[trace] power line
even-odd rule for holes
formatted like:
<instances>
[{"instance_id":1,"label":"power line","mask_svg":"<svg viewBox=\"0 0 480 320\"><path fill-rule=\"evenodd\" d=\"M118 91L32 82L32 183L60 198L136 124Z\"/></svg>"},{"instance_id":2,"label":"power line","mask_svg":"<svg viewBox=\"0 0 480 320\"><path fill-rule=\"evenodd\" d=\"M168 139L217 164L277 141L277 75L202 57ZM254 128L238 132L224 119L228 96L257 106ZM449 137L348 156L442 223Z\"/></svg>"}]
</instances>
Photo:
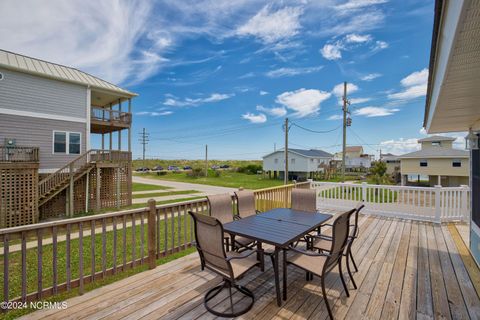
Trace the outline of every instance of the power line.
<instances>
[{"instance_id":1,"label":"power line","mask_svg":"<svg viewBox=\"0 0 480 320\"><path fill-rule=\"evenodd\" d=\"M329 130L320 131L314 130L304 127L292 122L292 125L304 130L307 131L314 133L318 133L320 134L332 132L337 130L343 126L341 125L333 129Z\"/></svg>"}]
</instances>

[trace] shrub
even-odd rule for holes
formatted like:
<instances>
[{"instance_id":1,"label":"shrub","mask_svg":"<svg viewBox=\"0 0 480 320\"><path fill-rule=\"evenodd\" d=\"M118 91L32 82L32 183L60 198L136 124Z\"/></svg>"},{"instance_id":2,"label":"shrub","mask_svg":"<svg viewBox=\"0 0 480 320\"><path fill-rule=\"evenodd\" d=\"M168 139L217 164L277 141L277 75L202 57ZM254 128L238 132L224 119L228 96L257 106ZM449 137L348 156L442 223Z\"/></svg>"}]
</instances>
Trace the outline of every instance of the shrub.
<instances>
[{"instance_id":1,"label":"shrub","mask_svg":"<svg viewBox=\"0 0 480 320\"><path fill-rule=\"evenodd\" d=\"M167 175L167 172L165 171L158 171L157 174L159 176Z\"/></svg>"},{"instance_id":2,"label":"shrub","mask_svg":"<svg viewBox=\"0 0 480 320\"><path fill-rule=\"evenodd\" d=\"M214 171L214 176L216 177L220 177L221 175L221 171L217 170Z\"/></svg>"},{"instance_id":3,"label":"shrub","mask_svg":"<svg viewBox=\"0 0 480 320\"><path fill-rule=\"evenodd\" d=\"M240 167L236 170L241 173L252 174L257 174L258 171L262 171L262 169L263 169L261 165L249 164L250 165Z\"/></svg>"},{"instance_id":4,"label":"shrub","mask_svg":"<svg viewBox=\"0 0 480 320\"><path fill-rule=\"evenodd\" d=\"M187 176L195 178L197 178L205 175L205 171L201 168L193 168L193 169L188 172L187 171Z\"/></svg>"}]
</instances>

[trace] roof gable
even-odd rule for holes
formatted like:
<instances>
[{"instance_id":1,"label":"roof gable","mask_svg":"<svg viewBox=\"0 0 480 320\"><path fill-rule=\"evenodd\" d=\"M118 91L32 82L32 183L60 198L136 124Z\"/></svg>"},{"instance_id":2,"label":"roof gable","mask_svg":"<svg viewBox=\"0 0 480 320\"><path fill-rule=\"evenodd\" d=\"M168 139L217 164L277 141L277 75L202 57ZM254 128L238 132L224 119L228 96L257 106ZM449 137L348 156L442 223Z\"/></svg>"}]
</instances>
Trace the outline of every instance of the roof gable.
<instances>
[{"instance_id":1,"label":"roof gable","mask_svg":"<svg viewBox=\"0 0 480 320\"><path fill-rule=\"evenodd\" d=\"M329 158L333 157L333 155L329 153L322 150L316 149L305 150L303 149L295 149L289 148L288 151L290 153L294 153L310 158ZM283 148L282 150L277 150L262 157L265 158L275 153L280 152L284 153L284 152Z\"/></svg>"}]
</instances>

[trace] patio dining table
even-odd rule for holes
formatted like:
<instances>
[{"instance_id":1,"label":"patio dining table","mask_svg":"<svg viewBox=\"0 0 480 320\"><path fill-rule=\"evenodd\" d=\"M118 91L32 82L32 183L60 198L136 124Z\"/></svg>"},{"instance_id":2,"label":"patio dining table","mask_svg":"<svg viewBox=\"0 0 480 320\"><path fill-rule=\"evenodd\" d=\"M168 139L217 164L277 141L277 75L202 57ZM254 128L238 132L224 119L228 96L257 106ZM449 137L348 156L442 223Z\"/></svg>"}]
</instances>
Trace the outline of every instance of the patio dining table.
<instances>
[{"instance_id":1,"label":"patio dining table","mask_svg":"<svg viewBox=\"0 0 480 320\"><path fill-rule=\"evenodd\" d=\"M279 208L230 222L223 225L224 231L236 237L236 235L256 240L259 244L266 243L274 246L274 269L277 305L281 307L281 300L279 272L279 254L280 250L287 248L290 244L298 240L308 233L316 229L330 219L333 215L316 212L308 212L295 210L284 208ZM286 270L284 268L283 273L283 279L285 279ZM286 284L284 281L284 288Z\"/></svg>"}]
</instances>

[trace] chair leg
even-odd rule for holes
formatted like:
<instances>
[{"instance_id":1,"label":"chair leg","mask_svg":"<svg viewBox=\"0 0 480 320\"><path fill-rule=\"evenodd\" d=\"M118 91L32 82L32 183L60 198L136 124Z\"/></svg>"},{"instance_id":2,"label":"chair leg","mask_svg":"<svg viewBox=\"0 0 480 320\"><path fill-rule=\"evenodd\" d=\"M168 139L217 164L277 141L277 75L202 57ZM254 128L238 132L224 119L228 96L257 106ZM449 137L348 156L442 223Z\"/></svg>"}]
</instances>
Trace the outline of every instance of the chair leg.
<instances>
[{"instance_id":1,"label":"chair leg","mask_svg":"<svg viewBox=\"0 0 480 320\"><path fill-rule=\"evenodd\" d=\"M232 313L234 313L233 299L232 290L231 283L228 287L229 291L229 296L230 300L231 308Z\"/></svg>"},{"instance_id":2,"label":"chair leg","mask_svg":"<svg viewBox=\"0 0 480 320\"><path fill-rule=\"evenodd\" d=\"M349 294L349 293L343 274L342 267L342 263L341 258L338 263L339 272L341 280L341 281L345 290L347 297L351 296Z\"/></svg>"},{"instance_id":3,"label":"chair leg","mask_svg":"<svg viewBox=\"0 0 480 320\"><path fill-rule=\"evenodd\" d=\"M353 285L354 289L357 289L357 286L355 282L350 268L350 264L348 255L347 253L346 261L347 269L348 273Z\"/></svg>"},{"instance_id":4,"label":"chair leg","mask_svg":"<svg viewBox=\"0 0 480 320\"><path fill-rule=\"evenodd\" d=\"M331 310L329 304L326 292L325 285L325 278L323 275L321 278L321 282L322 292L329 316L330 319L333 320L334 320L334 318Z\"/></svg>"},{"instance_id":5,"label":"chair leg","mask_svg":"<svg viewBox=\"0 0 480 320\"><path fill-rule=\"evenodd\" d=\"M349 257L352 262L355 269L355 272L358 272L358 269L352 254L351 250L349 250ZM347 258L348 260L348 257Z\"/></svg>"}]
</instances>

